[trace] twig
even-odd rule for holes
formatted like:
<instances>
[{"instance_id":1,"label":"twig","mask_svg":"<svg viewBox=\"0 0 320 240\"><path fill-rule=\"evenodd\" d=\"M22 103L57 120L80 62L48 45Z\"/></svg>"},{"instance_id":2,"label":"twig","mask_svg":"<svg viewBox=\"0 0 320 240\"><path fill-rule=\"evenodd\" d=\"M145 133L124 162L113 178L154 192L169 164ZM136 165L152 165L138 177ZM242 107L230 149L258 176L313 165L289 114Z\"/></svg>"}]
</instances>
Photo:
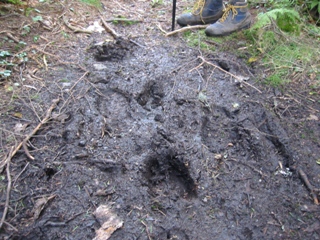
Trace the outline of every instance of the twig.
<instances>
[{"instance_id":1,"label":"twig","mask_svg":"<svg viewBox=\"0 0 320 240\"><path fill-rule=\"evenodd\" d=\"M148 237L149 240L153 240L152 239L148 230L148 226L141 220L141 223L145 226Z\"/></svg>"},{"instance_id":2,"label":"twig","mask_svg":"<svg viewBox=\"0 0 320 240\"><path fill-rule=\"evenodd\" d=\"M7 158L8 159L9 159L7 162L6 169L8 181L6 195L5 208L4 208L2 217L0 223L0 229L1 229L5 220L7 212L8 212L10 197L11 186L12 182L11 183L10 168L10 160L12 158L13 154L13 148L11 148L11 150Z\"/></svg>"},{"instance_id":3,"label":"twig","mask_svg":"<svg viewBox=\"0 0 320 240\"><path fill-rule=\"evenodd\" d=\"M22 144L23 149L25 153L29 159L34 160L34 158L30 153L27 147L27 145L26 141L23 141Z\"/></svg>"},{"instance_id":4,"label":"twig","mask_svg":"<svg viewBox=\"0 0 320 240\"><path fill-rule=\"evenodd\" d=\"M15 42L16 43L17 43L21 42L10 33L8 31L7 34L6 34L8 38L9 38Z\"/></svg>"},{"instance_id":5,"label":"twig","mask_svg":"<svg viewBox=\"0 0 320 240\"><path fill-rule=\"evenodd\" d=\"M83 33L92 34L92 31L87 30L78 28L76 27L71 26L64 17L62 18L65 25L75 33Z\"/></svg>"},{"instance_id":6,"label":"twig","mask_svg":"<svg viewBox=\"0 0 320 240\"><path fill-rule=\"evenodd\" d=\"M90 73L89 71L86 71L73 85L69 90L68 92L70 93L70 94L67 100L62 104L61 109L63 109L67 103L68 103L70 98L73 97L72 93L73 95L72 91L75 87L86 75Z\"/></svg>"},{"instance_id":7,"label":"twig","mask_svg":"<svg viewBox=\"0 0 320 240\"><path fill-rule=\"evenodd\" d=\"M29 141L37 132L50 118L53 110L57 105L57 103L61 100L59 99L53 99L51 105L47 111L45 116L32 132L28 135L26 136L24 140L20 142L18 146L12 151L12 154L9 154L9 156L1 162L0 167L0 173L2 169L2 168L11 161L12 157L19 151L23 144L25 142Z\"/></svg>"},{"instance_id":8,"label":"twig","mask_svg":"<svg viewBox=\"0 0 320 240\"><path fill-rule=\"evenodd\" d=\"M163 32L164 34L168 34L167 33L162 27L160 23L157 23L157 25L161 32Z\"/></svg>"},{"instance_id":9,"label":"twig","mask_svg":"<svg viewBox=\"0 0 320 240\"><path fill-rule=\"evenodd\" d=\"M68 65L72 64L76 64L75 63L71 62L65 62L60 59L61 58L56 55L57 54L52 54L41 49L34 45L33 44L30 48L30 49L34 49L42 53L43 54L50 56L58 60L60 63ZM41 65L40 63L39 65Z\"/></svg>"},{"instance_id":10,"label":"twig","mask_svg":"<svg viewBox=\"0 0 320 240\"><path fill-rule=\"evenodd\" d=\"M69 92L73 92L72 91L77 84L90 72L88 71L87 71L76 81L78 82L74 83L74 85L70 88Z\"/></svg>"},{"instance_id":11,"label":"twig","mask_svg":"<svg viewBox=\"0 0 320 240\"><path fill-rule=\"evenodd\" d=\"M298 172L301 178L307 187L310 191L314 201L314 204L319 205L319 201L318 200L316 192L315 194L315 190L314 188L309 181L307 176L301 168L300 169L299 167Z\"/></svg>"},{"instance_id":12,"label":"twig","mask_svg":"<svg viewBox=\"0 0 320 240\"><path fill-rule=\"evenodd\" d=\"M166 35L166 37L171 36L177 33L182 32L189 30L198 29L203 29L209 26L207 25L195 25L193 26L189 26L181 28L182 29L177 29L177 30L166 33L165 37Z\"/></svg>"},{"instance_id":13,"label":"twig","mask_svg":"<svg viewBox=\"0 0 320 240\"><path fill-rule=\"evenodd\" d=\"M14 183L13 181L13 186L14 186L17 180L26 169L29 165L29 162L27 162L27 163L23 169L21 171L15 178Z\"/></svg>"},{"instance_id":14,"label":"twig","mask_svg":"<svg viewBox=\"0 0 320 240\"><path fill-rule=\"evenodd\" d=\"M244 81L243 80L242 78L235 75L214 64L206 60L201 56L198 56L198 58L202 60L202 63L196 67L190 70L190 71L194 70L203 65L203 63L205 63L214 67L236 79L241 83L242 83L253 88L260 93L262 93L261 91L252 85Z\"/></svg>"},{"instance_id":15,"label":"twig","mask_svg":"<svg viewBox=\"0 0 320 240\"><path fill-rule=\"evenodd\" d=\"M117 32L116 34L116 31L111 28L106 22L101 15L100 18L102 22L102 23L104 26L107 32L108 32L116 39L120 36Z\"/></svg>"},{"instance_id":16,"label":"twig","mask_svg":"<svg viewBox=\"0 0 320 240\"><path fill-rule=\"evenodd\" d=\"M4 220L4 224L8 225L10 227L15 231L18 232L18 229L14 227L14 226L9 223L5 221Z\"/></svg>"}]
</instances>

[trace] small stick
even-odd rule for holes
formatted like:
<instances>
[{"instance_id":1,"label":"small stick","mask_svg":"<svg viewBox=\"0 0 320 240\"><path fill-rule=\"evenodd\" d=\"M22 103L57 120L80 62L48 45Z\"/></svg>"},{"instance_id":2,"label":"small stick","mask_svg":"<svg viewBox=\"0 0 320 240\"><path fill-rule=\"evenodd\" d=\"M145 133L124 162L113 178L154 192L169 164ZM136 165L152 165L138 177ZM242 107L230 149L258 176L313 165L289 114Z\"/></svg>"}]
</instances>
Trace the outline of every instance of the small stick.
<instances>
[{"instance_id":1,"label":"small stick","mask_svg":"<svg viewBox=\"0 0 320 240\"><path fill-rule=\"evenodd\" d=\"M120 35L116 33L116 31L111 28L105 21L101 15L100 18L102 22L102 23L104 26L107 32L109 32L116 40L119 36L120 38Z\"/></svg>"},{"instance_id":2,"label":"small stick","mask_svg":"<svg viewBox=\"0 0 320 240\"><path fill-rule=\"evenodd\" d=\"M23 141L22 145L23 149L25 152L25 153L29 159L34 160L34 158L30 153L27 147L27 145L26 141Z\"/></svg>"},{"instance_id":3,"label":"small stick","mask_svg":"<svg viewBox=\"0 0 320 240\"><path fill-rule=\"evenodd\" d=\"M157 25L161 32L163 32L164 34L168 34L167 33L162 27L160 23L157 23Z\"/></svg>"},{"instance_id":4,"label":"small stick","mask_svg":"<svg viewBox=\"0 0 320 240\"><path fill-rule=\"evenodd\" d=\"M29 165L29 161L17 176L16 175L14 182L13 181L13 186L14 186L16 182L21 175L26 169Z\"/></svg>"},{"instance_id":5,"label":"small stick","mask_svg":"<svg viewBox=\"0 0 320 240\"><path fill-rule=\"evenodd\" d=\"M202 60L205 63L214 67L214 68L218 68L221 71L227 74L236 79L241 83L245 83L244 84L253 88L259 92L259 93L263 93L261 91L252 85L244 81L239 77L233 74L214 64L209 62L206 60L201 56L197 57ZM201 63L198 67L202 65L204 63ZM195 68L190 70L190 71L196 69L197 67Z\"/></svg>"},{"instance_id":6,"label":"small stick","mask_svg":"<svg viewBox=\"0 0 320 240\"><path fill-rule=\"evenodd\" d=\"M43 54L48 55L58 60L60 63L68 65L71 64L76 64L73 62L65 62L60 59L57 55L53 54L50 53L40 49L37 46L33 45L32 45L30 49L34 49L42 53ZM43 65L41 64L37 61L39 65Z\"/></svg>"},{"instance_id":7,"label":"small stick","mask_svg":"<svg viewBox=\"0 0 320 240\"><path fill-rule=\"evenodd\" d=\"M69 92L73 92L72 91L77 84L88 74L89 74L89 71L87 71L77 80L76 84L75 82L74 85L70 88Z\"/></svg>"},{"instance_id":8,"label":"small stick","mask_svg":"<svg viewBox=\"0 0 320 240\"><path fill-rule=\"evenodd\" d=\"M12 39L15 43L17 43L21 42L10 33L8 31L7 34L6 34L8 38Z\"/></svg>"},{"instance_id":9,"label":"small stick","mask_svg":"<svg viewBox=\"0 0 320 240\"><path fill-rule=\"evenodd\" d=\"M182 32L189 30L198 29L203 29L209 26L210 25L193 25L195 26L190 26L184 27L180 29L177 29L177 30L166 33L165 37L166 35L166 37L171 36L177 33Z\"/></svg>"},{"instance_id":10,"label":"small stick","mask_svg":"<svg viewBox=\"0 0 320 240\"><path fill-rule=\"evenodd\" d=\"M14 226L9 223L5 221L4 220L4 224L8 225L10 227L15 231L18 232L18 229L14 227Z\"/></svg>"},{"instance_id":11,"label":"small stick","mask_svg":"<svg viewBox=\"0 0 320 240\"><path fill-rule=\"evenodd\" d=\"M145 226L148 237L149 240L153 240L152 239L150 236L147 225L141 220L141 223Z\"/></svg>"},{"instance_id":12,"label":"small stick","mask_svg":"<svg viewBox=\"0 0 320 240\"><path fill-rule=\"evenodd\" d=\"M309 181L307 176L301 168L300 169L299 167L298 172L301 178L307 187L310 191L314 201L314 204L319 205L319 202L314 188Z\"/></svg>"},{"instance_id":13,"label":"small stick","mask_svg":"<svg viewBox=\"0 0 320 240\"><path fill-rule=\"evenodd\" d=\"M53 99L51 105L47 111L45 116L33 131L28 135L25 138L22 142L20 142L18 146L9 154L7 158L3 160L0 164L0 173L2 169L2 168L11 161L12 157L19 151L23 144L25 142L29 141L37 132L50 118L53 110L57 105L57 103L61 100L59 99Z\"/></svg>"}]
</instances>

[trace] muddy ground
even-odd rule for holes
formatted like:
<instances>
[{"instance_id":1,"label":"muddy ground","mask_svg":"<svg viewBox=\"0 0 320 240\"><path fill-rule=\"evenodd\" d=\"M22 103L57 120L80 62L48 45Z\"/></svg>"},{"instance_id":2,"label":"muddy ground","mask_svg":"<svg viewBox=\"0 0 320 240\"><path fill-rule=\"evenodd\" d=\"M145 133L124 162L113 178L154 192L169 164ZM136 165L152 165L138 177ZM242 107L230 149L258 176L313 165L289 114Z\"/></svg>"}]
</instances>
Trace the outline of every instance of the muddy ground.
<instances>
[{"instance_id":1,"label":"muddy ground","mask_svg":"<svg viewBox=\"0 0 320 240\"><path fill-rule=\"evenodd\" d=\"M122 38L116 40L106 32L89 34L81 33L75 34L62 23L58 25L69 38L31 22L31 30L43 37L38 43L27 42L37 54L27 63L20 64L17 73L10 79L2 80L1 127L2 158L6 160L11 146L16 146L31 133L51 109L50 118L11 159L9 168L4 167L1 176L1 216L5 208L8 182L6 169L10 170L11 188L8 212L1 233L1 239L94 239L103 222L96 211L99 206L106 205L121 224L110 231L110 239L207 239L320 239L320 209L315 203L320 185L320 168L318 164L320 148L319 95L310 96L304 80L290 85L284 92L261 84L262 69L258 65L248 67L245 60L223 51L208 52L187 46L182 34L165 37L158 24L168 32L171 26L170 17L171 1L152 7L150 1L103 1L102 15L107 19L120 15L142 21L132 25L108 23ZM53 23L61 19L61 15L79 17L83 28L100 19L98 11L80 4L52 2L48 15ZM1 18L1 29L14 31L14 20L20 29L28 18L14 14L6 18ZM184 11L190 2L178 2L178 13ZM303 172L315 191L313 195L303 179ZM16 92L7 92L11 82ZM49 7L44 3L38 9L43 11ZM72 7L83 14L66 11ZM2 43L2 50L10 46ZM101 46L97 43L110 39ZM46 55L46 64L40 64Z\"/></svg>"}]
</instances>

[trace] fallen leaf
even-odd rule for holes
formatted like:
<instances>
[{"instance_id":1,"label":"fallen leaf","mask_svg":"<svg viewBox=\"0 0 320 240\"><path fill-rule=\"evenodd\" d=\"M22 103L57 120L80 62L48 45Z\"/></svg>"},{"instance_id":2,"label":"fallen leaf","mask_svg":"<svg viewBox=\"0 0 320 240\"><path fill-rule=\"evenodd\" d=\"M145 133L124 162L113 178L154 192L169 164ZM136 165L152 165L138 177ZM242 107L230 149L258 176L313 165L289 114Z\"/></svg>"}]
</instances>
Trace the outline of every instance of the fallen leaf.
<instances>
[{"instance_id":1,"label":"fallen leaf","mask_svg":"<svg viewBox=\"0 0 320 240\"><path fill-rule=\"evenodd\" d=\"M36 201L31 213L33 214L33 218L34 220L38 219L41 213L48 201L54 198L56 196L54 195L47 197L43 197L37 200Z\"/></svg>"},{"instance_id":2,"label":"fallen leaf","mask_svg":"<svg viewBox=\"0 0 320 240\"><path fill-rule=\"evenodd\" d=\"M18 112L17 112L13 114L13 116L21 119L22 117L22 113Z\"/></svg>"},{"instance_id":3,"label":"fallen leaf","mask_svg":"<svg viewBox=\"0 0 320 240\"><path fill-rule=\"evenodd\" d=\"M309 120L313 120L318 121L319 119L316 115L310 114L310 116L306 119Z\"/></svg>"},{"instance_id":4,"label":"fallen leaf","mask_svg":"<svg viewBox=\"0 0 320 240\"><path fill-rule=\"evenodd\" d=\"M97 230L96 231L96 237L92 240L106 240L110 238L110 237L113 233L115 231L123 226L123 222L116 214L112 212L109 206L105 205L102 205L98 207L94 213L94 214L101 226L101 228Z\"/></svg>"},{"instance_id":5,"label":"fallen leaf","mask_svg":"<svg viewBox=\"0 0 320 240\"><path fill-rule=\"evenodd\" d=\"M251 57L248 59L248 63L256 62L258 59L257 57Z\"/></svg>"},{"instance_id":6,"label":"fallen leaf","mask_svg":"<svg viewBox=\"0 0 320 240\"><path fill-rule=\"evenodd\" d=\"M52 115L52 119L58 121L62 123L64 123L68 120L70 116L67 114L63 113L59 114L53 113Z\"/></svg>"}]
</instances>

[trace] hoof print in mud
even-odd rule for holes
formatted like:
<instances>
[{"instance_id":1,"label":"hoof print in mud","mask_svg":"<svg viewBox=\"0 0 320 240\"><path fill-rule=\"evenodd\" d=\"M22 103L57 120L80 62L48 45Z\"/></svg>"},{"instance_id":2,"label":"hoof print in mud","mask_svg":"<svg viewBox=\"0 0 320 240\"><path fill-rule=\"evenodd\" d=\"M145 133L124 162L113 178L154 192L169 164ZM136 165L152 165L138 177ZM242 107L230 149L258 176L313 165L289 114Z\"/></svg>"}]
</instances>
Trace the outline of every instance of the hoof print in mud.
<instances>
[{"instance_id":1,"label":"hoof print in mud","mask_svg":"<svg viewBox=\"0 0 320 240\"><path fill-rule=\"evenodd\" d=\"M119 61L123 59L132 48L133 44L129 41L119 37L114 41L110 42L106 42L102 45L96 46L94 47L96 51L95 55L95 59L98 61Z\"/></svg>"},{"instance_id":2,"label":"hoof print in mud","mask_svg":"<svg viewBox=\"0 0 320 240\"><path fill-rule=\"evenodd\" d=\"M162 85L157 82L153 81L149 81L151 82L147 82L143 88L143 91L137 96L136 101L143 107L145 107L149 102L150 104L150 108L154 109L155 108L162 105L162 99L164 96L164 91Z\"/></svg>"},{"instance_id":3,"label":"hoof print in mud","mask_svg":"<svg viewBox=\"0 0 320 240\"><path fill-rule=\"evenodd\" d=\"M152 194L166 196L175 198L176 200L180 197L187 198L194 197L197 195L195 182L191 176L189 172L188 165L183 158L178 156L171 150L166 149L159 152L161 153L156 153L148 157L146 160L145 176L148 182L149 189L150 189Z\"/></svg>"}]
</instances>

